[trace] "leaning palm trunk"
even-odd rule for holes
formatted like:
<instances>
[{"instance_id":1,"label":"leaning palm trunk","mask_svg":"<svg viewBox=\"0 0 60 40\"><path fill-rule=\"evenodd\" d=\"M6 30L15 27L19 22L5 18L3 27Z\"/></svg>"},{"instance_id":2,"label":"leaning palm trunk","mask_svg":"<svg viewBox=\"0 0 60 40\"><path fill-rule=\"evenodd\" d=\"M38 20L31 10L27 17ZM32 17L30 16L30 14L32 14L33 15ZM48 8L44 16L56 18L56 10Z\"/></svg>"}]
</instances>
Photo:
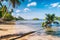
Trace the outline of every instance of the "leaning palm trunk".
<instances>
[{"instance_id":1,"label":"leaning palm trunk","mask_svg":"<svg viewBox=\"0 0 60 40\"><path fill-rule=\"evenodd\" d=\"M2 17L1 19L4 19L5 15L6 17L7 12L5 12L5 13Z\"/></svg>"},{"instance_id":2,"label":"leaning palm trunk","mask_svg":"<svg viewBox=\"0 0 60 40\"><path fill-rule=\"evenodd\" d=\"M1 19L0 17L0 22L3 23L4 23L4 17L5 17L7 13L5 11L5 13L2 17Z\"/></svg>"}]
</instances>

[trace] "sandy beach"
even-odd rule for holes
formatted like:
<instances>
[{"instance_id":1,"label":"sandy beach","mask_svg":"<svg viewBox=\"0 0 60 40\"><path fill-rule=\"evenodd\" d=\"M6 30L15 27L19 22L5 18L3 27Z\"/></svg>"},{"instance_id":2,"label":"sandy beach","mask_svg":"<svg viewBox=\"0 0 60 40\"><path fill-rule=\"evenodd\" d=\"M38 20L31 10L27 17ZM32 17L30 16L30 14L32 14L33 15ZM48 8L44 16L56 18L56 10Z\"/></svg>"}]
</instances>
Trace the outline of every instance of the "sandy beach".
<instances>
[{"instance_id":1,"label":"sandy beach","mask_svg":"<svg viewBox=\"0 0 60 40\"><path fill-rule=\"evenodd\" d=\"M16 39L19 40L60 40L60 38L58 37L53 36L49 35L39 35L41 36L37 35L32 35L34 34L30 35L29 35L22 38Z\"/></svg>"},{"instance_id":2,"label":"sandy beach","mask_svg":"<svg viewBox=\"0 0 60 40\"><path fill-rule=\"evenodd\" d=\"M30 27L24 26L24 25L0 25L0 29L2 29L2 30L0 30L0 36L8 35L8 34L27 33L31 31L36 31L31 28L29 28ZM51 35L37 35L33 33L33 34L28 35L21 38L19 38L15 40L60 40L60 37L52 36ZM13 38L19 37L18 36L10 37L10 38L0 39L0 40L9 40ZM19 28L18 26L20 26ZM16 27L17 26L17 27ZM4 30L3 29L4 29Z\"/></svg>"},{"instance_id":3,"label":"sandy beach","mask_svg":"<svg viewBox=\"0 0 60 40\"><path fill-rule=\"evenodd\" d=\"M3 29L1 30L0 31L0 36L8 34L13 34L22 33L26 33L31 31L35 31L33 29L23 25L0 25L0 29Z\"/></svg>"}]
</instances>

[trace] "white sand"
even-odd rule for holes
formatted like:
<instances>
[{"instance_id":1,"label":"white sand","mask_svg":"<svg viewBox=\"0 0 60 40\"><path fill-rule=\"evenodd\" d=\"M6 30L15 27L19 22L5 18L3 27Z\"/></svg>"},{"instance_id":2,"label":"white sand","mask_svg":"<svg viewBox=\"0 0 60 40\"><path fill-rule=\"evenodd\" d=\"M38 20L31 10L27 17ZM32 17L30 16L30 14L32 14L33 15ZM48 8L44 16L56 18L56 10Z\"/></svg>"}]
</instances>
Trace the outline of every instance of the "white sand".
<instances>
[{"instance_id":1,"label":"white sand","mask_svg":"<svg viewBox=\"0 0 60 40\"><path fill-rule=\"evenodd\" d=\"M22 38L16 39L19 40L60 40L60 37L53 36L49 35L39 35L41 36L37 35L30 35L26 36Z\"/></svg>"},{"instance_id":2,"label":"white sand","mask_svg":"<svg viewBox=\"0 0 60 40\"><path fill-rule=\"evenodd\" d=\"M22 33L26 33L32 31L33 31L35 30L26 26L20 25L0 25L0 28L3 29L8 29L4 31L5 30L1 31L3 30L0 30L0 36L5 35L11 34ZM28 35L24 37L17 39L18 40L60 40L60 37L57 37L49 35L42 35L30 34L32 35ZM8 39L1 39L4 40L10 40ZM16 28L16 26L17 26L17 27Z\"/></svg>"},{"instance_id":3,"label":"white sand","mask_svg":"<svg viewBox=\"0 0 60 40\"><path fill-rule=\"evenodd\" d=\"M26 33L31 31L35 31L33 29L26 26L20 25L0 25L0 29L7 29L4 31L5 30L0 30L0 36L10 34L22 33Z\"/></svg>"}]
</instances>

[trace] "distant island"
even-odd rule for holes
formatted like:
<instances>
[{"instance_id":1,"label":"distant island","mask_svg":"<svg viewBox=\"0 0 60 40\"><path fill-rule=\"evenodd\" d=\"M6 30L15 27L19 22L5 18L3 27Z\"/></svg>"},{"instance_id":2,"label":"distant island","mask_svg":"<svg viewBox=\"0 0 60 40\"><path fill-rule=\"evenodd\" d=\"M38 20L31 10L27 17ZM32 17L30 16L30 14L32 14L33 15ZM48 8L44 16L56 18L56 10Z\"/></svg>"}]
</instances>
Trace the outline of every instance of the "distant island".
<instances>
[{"instance_id":1,"label":"distant island","mask_svg":"<svg viewBox=\"0 0 60 40\"><path fill-rule=\"evenodd\" d=\"M39 20L39 18L33 18L33 20Z\"/></svg>"}]
</instances>

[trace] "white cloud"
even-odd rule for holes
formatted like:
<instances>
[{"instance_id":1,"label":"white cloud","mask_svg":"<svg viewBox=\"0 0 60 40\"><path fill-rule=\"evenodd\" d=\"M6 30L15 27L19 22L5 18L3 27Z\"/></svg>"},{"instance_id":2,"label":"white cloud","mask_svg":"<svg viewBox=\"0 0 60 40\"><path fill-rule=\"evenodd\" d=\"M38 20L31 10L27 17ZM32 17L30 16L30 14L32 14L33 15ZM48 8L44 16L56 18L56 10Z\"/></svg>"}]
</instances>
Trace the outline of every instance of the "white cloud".
<instances>
[{"instance_id":1,"label":"white cloud","mask_svg":"<svg viewBox=\"0 0 60 40\"><path fill-rule=\"evenodd\" d=\"M29 11L30 9L29 8L25 8L24 11L25 12Z\"/></svg>"},{"instance_id":2,"label":"white cloud","mask_svg":"<svg viewBox=\"0 0 60 40\"><path fill-rule=\"evenodd\" d=\"M33 3L30 3L26 6L28 7L32 6L36 6L38 4L35 2L31 2Z\"/></svg>"},{"instance_id":3,"label":"white cloud","mask_svg":"<svg viewBox=\"0 0 60 40\"><path fill-rule=\"evenodd\" d=\"M51 5L52 7L56 7L60 4L58 3L52 3Z\"/></svg>"},{"instance_id":4,"label":"white cloud","mask_svg":"<svg viewBox=\"0 0 60 40\"><path fill-rule=\"evenodd\" d=\"M21 12L21 10L16 10L16 14L17 13Z\"/></svg>"}]
</instances>

